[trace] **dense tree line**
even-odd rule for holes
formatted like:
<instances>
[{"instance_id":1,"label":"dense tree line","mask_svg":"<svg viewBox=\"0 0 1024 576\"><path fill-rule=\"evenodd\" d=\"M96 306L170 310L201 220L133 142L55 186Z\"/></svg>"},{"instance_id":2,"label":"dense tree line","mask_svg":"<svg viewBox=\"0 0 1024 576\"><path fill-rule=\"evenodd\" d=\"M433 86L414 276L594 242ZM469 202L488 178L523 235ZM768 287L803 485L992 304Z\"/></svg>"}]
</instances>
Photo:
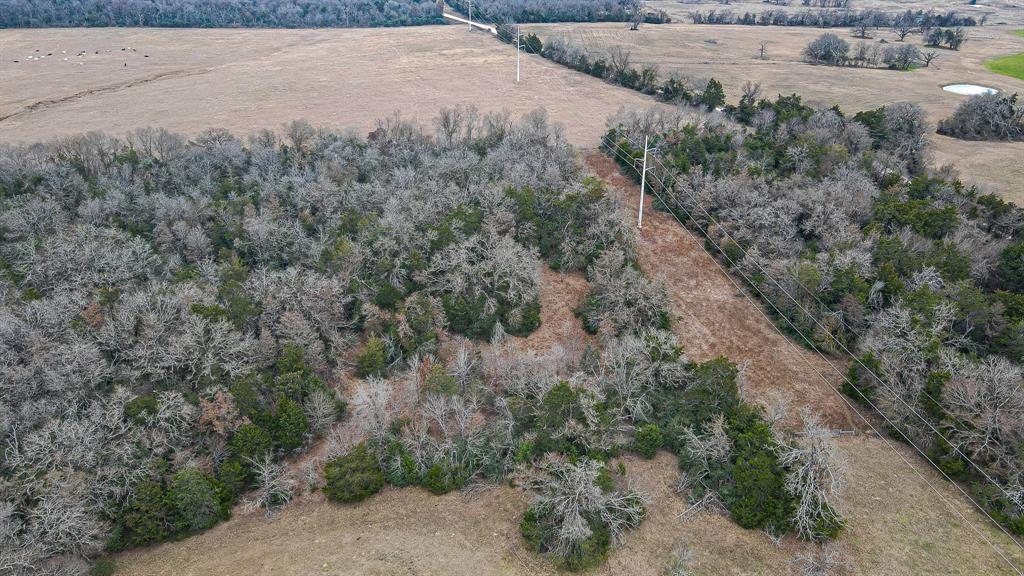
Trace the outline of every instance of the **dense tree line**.
<instances>
[{"instance_id":1,"label":"dense tree line","mask_svg":"<svg viewBox=\"0 0 1024 576\"><path fill-rule=\"evenodd\" d=\"M725 96L721 84L713 78L703 82L696 82L676 73L664 77L657 66L649 64L638 68L633 65L630 52L620 47L614 47L602 52L593 52L565 37L559 36L547 39L547 43L532 33L519 38L522 49L591 76L653 96L664 102L702 105L711 110L725 104ZM509 24L497 25L498 38L507 42L514 43L516 39L515 28Z\"/></svg>"},{"instance_id":2,"label":"dense tree line","mask_svg":"<svg viewBox=\"0 0 1024 576\"><path fill-rule=\"evenodd\" d=\"M373 27L442 24L442 3L433 0L127 0L0 0L0 28L107 26L132 27L270 27L295 28L324 27Z\"/></svg>"},{"instance_id":3,"label":"dense tree line","mask_svg":"<svg viewBox=\"0 0 1024 576\"><path fill-rule=\"evenodd\" d=\"M1019 105L1017 93L1007 96L994 93L972 96L960 104L952 116L941 121L938 126L938 133L967 140L1024 140L1024 106Z\"/></svg>"},{"instance_id":4,"label":"dense tree line","mask_svg":"<svg viewBox=\"0 0 1024 576\"><path fill-rule=\"evenodd\" d=\"M994 195L983 195L946 172L928 169L926 144L929 128L919 107L901 102L847 117L837 109L817 110L803 104L797 95L761 100L756 86L748 86L738 105L726 107L727 117L696 112L625 114L610 119L608 138L626 151L625 166L642 156L636 138L652 134L665 166L655 166L655 183L666 208L707 237L706 246L759 294L782 327L802 342L825 353L856 355L845 390L856 400L877 406L890 421L895 436L915 442L950 475L971 485L974 497L1013 532L1024 533L1024 451L1022 367L1024 341L1024 212Z\"/></svg>"},{"instance_id":5,"label":"dense tree line","mask_svg":"<svg viewBox=\"0 0 1024 576\"><path fill-rule=\"evenodd\" d=\"M455 108L441 112L431 131L391 116L366 138L326 131L296 121L282 135L264 131L245 141L215 129L188 140L160 130L142 129L121 140L94 133L45 144L0 147L0 502L0 567L12 574L76 574L100 553L189 535L224 519L236 503L269 510L287 501L301 486L281 462L331 430L336 419L348 412L336 384L353 370L379 384L436 354L446 333L489 338L495 333L527 334L539 325L539 274L543 264L563 270L587 270L602 278L590 311L601 325L627 333L647 326L615 309L636 281L631 231L598 181L586 179L575 154L541 111L513 123L508 116ZM452 468L430 468L422 476L439 490L464 478ZM429 385L464 393L468 384L441 371ZM355 467L339 464L325 470L329 484ZM321 473L314 466L304 472L306 484L316 484ZM465 478L476 472L466 460Z\"/></svg>"},{"instance_id":6,"label":"dense tree line","mask_svg":"<svg viewBox=\"0 0 1024 576\"><path fill-rule=\"evenodd\" d=\"M862 27L877 28L907 26L923 30L929 30L936 27L958 27L973 26L978 23L973 17L961 15L953 11L942 13L921 10L892 13L876 10L811 10L800 12L795 12L780 10L766 10L759 13L750 13L738 14L728 10L713 10L706 12L695 11L690 15L694 24L731 24L769 26L799 26L825 28L844 27Z\"/></svg>"},{"instance_id":7,"label":"dense tree line","mask_svg":"<svg viewBox=\"0 0 1024 576\"><path fill-rule=\"evenodd\" d=\"M566 22L631 22L639 15L643 21L654 23L667 23L671 19L662 11L646 11L641 0L475 0L471 2L473 18L498 23L512 22L525 23ZM469 15L470 10L470 0L453 0L448 3L459 12Z\"/></svg>"}]
</instances>

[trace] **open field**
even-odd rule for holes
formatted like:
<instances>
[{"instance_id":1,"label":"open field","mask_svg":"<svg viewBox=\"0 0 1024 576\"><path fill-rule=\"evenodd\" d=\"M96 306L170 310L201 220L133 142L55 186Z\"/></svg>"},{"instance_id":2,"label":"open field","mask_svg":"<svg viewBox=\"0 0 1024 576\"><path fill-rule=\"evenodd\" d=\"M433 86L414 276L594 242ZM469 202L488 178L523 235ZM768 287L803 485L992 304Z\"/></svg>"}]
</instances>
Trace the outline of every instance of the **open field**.
<instances>
[{"instance_id":1,"label":"open field","mask_svg":"<svg viewBox=\"0 0 1024 576\"><path fill-rule=\"evenodd\" d=\"M523 59L524 82L514 84L514 50L481 32L471 33L463 26L432 26L396 29L280 30L59 29L0 31L0 142L35 141L93 130L119 134L144 126L158 126L190 135L210 127L226 128L243 135L265 128L276 129L296 118L307 118L317 125L371 131L376 120L395 112L428 122L441 107L473 104L483 111L508 110L516 115L544 106L553 119L563 124L572 142L591 146L603 131L605 118L622 106L649 106L651 100L630 90L615 88L534 56Z\"/></svg>"},{"instance_id":2,"label":"open field","mask_svg":"<svg viewBox=\"0 0 1024 576\"><path fill-rule=\"evenodd\" d=\"M524 492L500 485L471 497L458 494L435 497L421 489L388 489L357 507L327 504L320 495L304 495L273 518L243 513L196 537L119 555L120 575L137 576L228 574L279 575L379 575L432 574L478 576L557 574L548 564L522 549L517 524L528 503ZM1018 565L1024 564L1024 554L982 519L956 491L907 447L864 432L838 440L849 469L848 508L849 527L839 541L857 576L994 575L1014 573L966 522L995 542ZM809 404L827 416L860 420L814 371L825 367L806 350L793 348L772 330L703 251L700 241L665 214L649 210L639 249L645 269L669 280L677 317L673 327L692 356L704 359L725 353L747 366L746 377L751 398L764 402L773 389L797 404ZM662 452L654 461L626 458L627 478L652 498L648 517L594 574L660 576L674 550L684 545L694 552L694 569L701 575L720 576L740 574L774 576L790 574L789 559L808 546L789 536L777 546L763 533L743 530L724 517L703 513L680 519L688 504L671 489L679 472L672 456ZM584 291L586 281L579 276L545 273L542 293L545 330L574 319L565 312ZM591 156L587 161L596 172L623 191L626 208L622 217L633 219L638 192L605 157ZM528 339L526 345L546 346L555 339ZM715 328L725 322L735 327L727 335ZM762 339L765 345L755 348L743 344Z\"/></svg>"},{"instance_id":3,"label":"open field","mask_svg":"<svg viewBox=\"0 0 1024 576\"><path fill-rule=\"evenodd\" d=\"M528 501L523 491L500 485L472 497L455 493L437 497L420 488L388 489L359 505L347 506L326 503L320 495L304 496L270 519L259 513L241 514L189 540L129 552L118 556L118 576L169 576L244 575L262 576L357 575L390 576L417 574L456 576L518 576L559 574L550 565L523 549L517 526ZM994 576L1014 573L970 529L954 517L943 500L949 499L974 522L979 522L962 501L954 499L951 486L926 469L921 472L939 489L940 498L877 438L860 437L840 440L841 451L851 462L850 527L840 542L854 567L851 576ZM610 556L606 564L589 573L600 575L660 576L675 549L684 545L694 552L696 573L709 576L745 575L780 576L789 574L788 560L807 545L788 537L777 547L762 533L741 529L723 517L702 512L680 520L688 504L670 488L678 473L675 459L663 451L655 461L626 459L627 477L652 497L649 516ZM995 538L994 530L983 526L986 536ZM896 449L913 460L906 447Z\"/></svg>"},{"instance_id":4,"label":"open field","mask_svg":"<svg viewBox=\"0 0 1024 576\"><path fill-rule=\"evenodd\" d=\"M507 109L516 115L542 106L564 127L571 142L592 147L604 128L604 118L622 106L652 106L651 99L534 57L524 57L522 83L515 84L512 49L481 33L471 33L461 26L431 26L414 28L359 30L236 30L81 29L1 30L0 38L0 142L33 141L94 130L120 134L142 126L159 126L188 135L215 126L246 134L304 117L319 125L371 130L376 120L393 112L426 121L445 105L472 104L485 111ZM765 95L797 92L813 103L842 106L848 112L879 106L895 99L915 101L925 106L933 123L948 115L963 98L940 90L942 84L970 81L1024 94L1024 81L989 72L982 61L1024 50L1024 39L996 27L975 28L962 52L943 51L932 67L908 73L807 65L799 52L820 29L676 24L646 27L631 33L620 24L530 26L542 36L569 34L595 51L617 44L630 48L635 63L659 62L664 73L678 71L695 78L717 77L731 98L736 99L745 80L761 82ZM932 135L936 164L954 162L967 179L1023 204L1024 143L963 142ZM767 42L769 61L753 58L761 41Z\"/></svg>"},{"instance_id":5,"label":"open field","mask_svg":"<svg viewBox=\"0 0 1024 576\"><path fill-rule=\"evenodd\" d=\"M811 28L674 24L644 27L633 33L620 24L571 24L531 25L527 28L544 39L564 34L591 51L602 52L615 45L630 50L633 65L657 63L663 75L675 72L697 80L713 77L722 82L730 102L738 101L745 81L760 83L764 96L797 93L810 103L825 106L838 105L849 114L898 101L911 101L923 106L933 124L950 115L964 97L940 90L943 85L964 82L982 84L1009 93L1024 93L1024 81L991 72L983 64L988 59L1024 51L1024 38L1010 34L1006 28L989 26L970 29L967 44L959 51L939 50L939 58L929 67L906 72L888 70L811 65L802 61L801 50L824 31ZM931 138L936 165L954 163L965 179L1023 205L1024 143L968 142L932 134ZM896 42L895 35L887 31L876 31L873 41ZM768 61L756 58L761 41L767 44ZM857 42L844 28L833 31L847 37L852 46ZM920 35L908 37L908 41L921 45Z\"/></svg>"},{"instance_id":6,"label":"open field","mask_svg":"<svg viewBox=\"0 0 1024 576\"><path fill-rule=\"evenodd\" d=\"M1019 79L1024 81L1024 52L1014 55L1002 57L987 61L985 64L988 69L994 72Z\"/></svg>"},{"instance_id":7,"label":"open field","mask_svg":"<svg viewBox=\"0 0 1024 576\"><path fill-rule=\"evenodd\" d=\"M966 0L853 0L850 8L854 10L879 10L889 13L902 12L908 10L932 10L938 13L943 13L952 11L979 19L984 15L989 14L987 24L1024 24L1024 3L1019 0L981 0L972 6ZM768 10L790 12L803 12L811 9L802 5L799 0L794 0L787 6L777 6L761 0L731 0L726 6L719 0L648 0L647 4L650 8L664 10L676 21L690 22L690 14L695 11L704 12L715 10L719 12L730 11L735 14L760 13Z\"/></svg>"}]
</instances>

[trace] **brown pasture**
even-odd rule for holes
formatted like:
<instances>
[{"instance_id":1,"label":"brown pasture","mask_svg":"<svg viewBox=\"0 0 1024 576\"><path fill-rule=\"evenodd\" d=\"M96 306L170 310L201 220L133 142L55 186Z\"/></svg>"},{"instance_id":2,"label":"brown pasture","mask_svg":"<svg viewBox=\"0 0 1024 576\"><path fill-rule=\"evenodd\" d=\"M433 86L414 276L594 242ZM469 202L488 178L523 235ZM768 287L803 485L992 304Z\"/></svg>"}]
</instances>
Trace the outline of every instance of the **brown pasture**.
<instances>
[{"instance_id":1,"label":"brown pasture","mask_svg":"<svg viewBox=\"0 0 1024 576\"><path fill-rule=\"evenodd\" d=\"M760 83L763 95L772 98L779 94L800 94L809 103L822 106L838 105L847 114L899 101L915 102L924 108L932 125L951 114L965 97L943 91L942 86L954 83L976 83L996 88L1006 93L1024 93L1024 81L989 72L981 62L996 56L1024 51L1024 38L1010 34L1006 27L985 26L970 29L967 44L959 51L937 49L939 56L929 67L907 72L888 70L814 65L804 62L800 51L824 30L799 27L718 26L674 23L665 25L645 26L635 32L620 24L569 24L533 25L528 28L544 39L565 35L597 55L616 45L629 51L634 66L656 64L663 75L675 73L693 79L696 85L712 76L723 83L729 101L737 102L746 82ZM978 185L981 190L996 192L1020 205L1024 203L1024 142L969 142L931 134L933 161L936 165L953 163L965 180ZM888 31L872 31L870 41L896 43L896 36ZM852 46L859 41L845 28L832 31L846 37ZM766 43L767 61L757 58L761 42ZM906 38L926 50L919 34Z\"/></svg>"},{"instance_id":2,"label":"brown pasture","mask_svg":"<svg viewBox=\"0 0 1024 576\"><path fill-rule=\"evenodd\" d=\"M522 82L515 84L515 50L480 31L470 32L463 26L431 26L418 28L315 30L76 29L0 30L0 142L37 141L95 130L119 135L139 127L158 126L189 135L211 127L225 128L244 136L263 128L278 129L286 122L304 117L316 125L369 132L377 120L394 113L428 123L443 106L475 105L482 111L508 110L515 116L543 106L575 144L590 145L599 139L606 117L622 106L650 106L650 99L629 90L610 86L537 57L524 57Z\"/></svg>"}]
</instances>

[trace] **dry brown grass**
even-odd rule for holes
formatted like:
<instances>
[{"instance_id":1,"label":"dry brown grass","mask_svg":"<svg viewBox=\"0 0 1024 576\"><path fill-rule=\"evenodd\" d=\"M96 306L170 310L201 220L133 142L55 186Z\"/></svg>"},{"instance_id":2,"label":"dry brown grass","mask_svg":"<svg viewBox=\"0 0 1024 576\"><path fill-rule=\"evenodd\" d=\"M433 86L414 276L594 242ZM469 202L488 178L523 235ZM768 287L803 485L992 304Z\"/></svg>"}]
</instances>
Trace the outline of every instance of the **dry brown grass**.
<instances>
[{"instance_id":1,"label":"dry brown grass","mask_svg":"<svg viewBox=\"0 0 1024 576\"><path fill-rule=\"evenodd\" d=\"M428 123L442 107L473 104L484 111L507 109L516 115L544 106L554 120L563 124L572 143L592 146L602 132L605 118L622 106L648 106L650 100L627 89L615 88L537 57L523 59L523 82L514 84L514 50L481 32L471 33L459 25L390 29L303 30L81 29L0 30L0 142L35 141L93 130L119 134L144 126L158 126L190 135L210 127L223 127L245 136L261 128L279 129L286 122L303 117L318 125L369 132L376 120L397 111L406 116ZM54 54L41 60L27 61L28 55Z\"/></svg>"},{"instance_id":2,"label":"dry brown grass","mask_svg":"<svg viewBox=\"0 0 1024 576\"><path fill-rule=\"evenodd\" d=\"M387 489L362 504L347 506L327 503L319 494L303 496L270 519L259 513L240 514L196 537L121 554L116 558L121 576L229 576L388 575L429 574L457 576L516 576L557 574L547 562L523 549L517 526L529 500L521 490L499 485L472 497L454 494L437 497L419 488ZM882 440L872 437L840 439L841 451L851 463L847 514L850 524L840 541L855 576L993 576L1014 573L974 532L951 514L947 501L979 526L979 519L932 470L920 469L926 481L916 475ZM743 530L724 517L701 512L680 520L689 504L671 489L678 473L674 457L663 452L653 461L625 458L628 482L652 497L648 517L593 575L661 576L674 550L682 545L693 551L696 573L709 576L744 575L776 576L789 574L789 559L809 545L787 536L778 546L760 532ZM1024 556L1014 555L1005 540L999 543L1018 564L1024 562ZM997 538L993 528L981 527L987 538ZM912 461L908 448L895 448ZM938 495L930 489L927 481L936 486Z\"/></svg>"},{"instance_id":3,"label":"dry brown grass","mask_svg":"<svg viewBox=\"0 0 1024 576\"><path fill-rule=\"evenodd\" d=\"M664 75L675 72L697 80L713 77L722 82L732 103L738 100L745 82L761 83L763 95L773 98L778 94L798 94L811 104L823 106L839 105L847 114L899 101L911 101L923 106L933 124L950 115L964 97L940 90L946 84L966 82L991 86L1008 93L1024 93L1024 81L992 73L981 62L997 55L1024 51L1024 38L1008 34L1007 28L989 26L970 29L967 43L961 51L939 50L941 56L929 67L910 72L811 65L802 61L801 50L823 30L798 27L709 26L678 23L644 27L634 33L619 24L571 24L537 25L528 28L544 38L565 34L596 53L617 45L629 50L635 65L657 64ZM1024 205L1024 178L1024 143L968 142L932 134L931 141L936 166L952 162L966 180ZM875 40L897 41L892 32L875 32ZM756 58L761 41L767 43L768 61ZM923 43L919 35L907 37L909 42ZM836 33L849 36L849 30L837 29Z\"/></svg>"}]
</instances>

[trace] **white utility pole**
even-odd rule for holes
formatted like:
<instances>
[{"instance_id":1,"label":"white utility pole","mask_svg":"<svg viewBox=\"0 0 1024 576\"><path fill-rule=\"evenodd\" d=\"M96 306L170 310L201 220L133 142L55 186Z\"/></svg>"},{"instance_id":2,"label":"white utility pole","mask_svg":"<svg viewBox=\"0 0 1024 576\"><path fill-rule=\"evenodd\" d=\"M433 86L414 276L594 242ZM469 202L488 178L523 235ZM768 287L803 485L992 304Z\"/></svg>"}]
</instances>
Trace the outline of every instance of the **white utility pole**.
<instances>
[{"instance_id":1,"label":"white utility pole","mask_svg":"<svg viewBox=\"0 0 1024 576\"><path fill-rule=\"evenodd\" d=\"M517 23L516 42L516 46L517 50L516 55L516 82L520 82L520 27Z\"/></svg>"},{"instance_id":2,"label":"white utility pole","mask_svg":"<svg viewBox=\"0 0 1024 576\"><path fill-rule=\"evenodd\" d=\"M646 173L648 149L648 137L645 135L643 166L642 170L641 187L640 201L638 219L638 229L642 229L642 225L644 204L644 199L646 179Z\"/></svg>"},{"instance_id":3,"label":"white utility pole","mask_svg":"<svg viewBox=\"0 0 1024 576\"><path fill-rule=\"evenodd\" d=\"M472 0L469 0L469 18L468 16L469 24L469 28L471 32L473 28L472 21Z\"/></svg>"}]
</instances>

